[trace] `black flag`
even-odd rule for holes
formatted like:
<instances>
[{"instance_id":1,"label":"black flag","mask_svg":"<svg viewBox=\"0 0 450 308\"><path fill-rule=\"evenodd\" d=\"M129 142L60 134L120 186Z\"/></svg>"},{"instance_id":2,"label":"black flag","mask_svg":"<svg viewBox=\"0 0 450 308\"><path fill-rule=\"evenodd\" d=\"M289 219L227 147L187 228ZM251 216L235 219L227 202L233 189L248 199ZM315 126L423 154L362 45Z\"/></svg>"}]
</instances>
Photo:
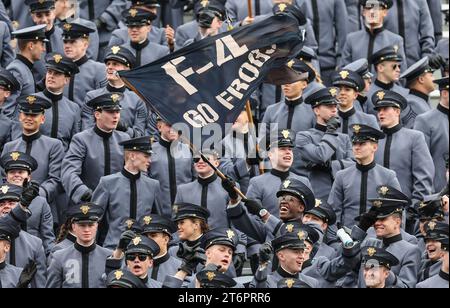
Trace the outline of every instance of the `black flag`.
<instances>
[{"instance_id":1,"label":"black flag","mask_svg":"<svg viewBox=\"0 0 450 308\"><path fill-rule=\"evenodd\" d=\"M270 17L260 22L201 40L159 60L133 70L119 72L120 76L128 86L150 105L152 110L156 111L163 120L173 125L179 123L186 123L192 135L193 130L200 128L207 129L210 124L218 124L225 134L225 123L233 123L245 107L245 103L251 94L265 79L272 69L279 74L282 67L302 49L304 38L304 31L298 27L306 22L303 15L300 11L293 9ZM280 79L276 77L270 80Z\"/></svg>"}]
</instances>

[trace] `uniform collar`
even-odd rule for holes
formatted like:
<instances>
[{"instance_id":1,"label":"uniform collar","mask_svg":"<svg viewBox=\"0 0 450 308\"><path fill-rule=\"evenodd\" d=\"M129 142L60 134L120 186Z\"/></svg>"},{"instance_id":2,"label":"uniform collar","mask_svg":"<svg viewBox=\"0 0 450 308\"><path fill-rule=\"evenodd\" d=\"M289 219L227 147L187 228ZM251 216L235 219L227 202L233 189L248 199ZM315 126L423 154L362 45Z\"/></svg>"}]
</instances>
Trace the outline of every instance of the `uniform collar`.
<instances>
[{"instance_id":1,"label":"uniform collar","mask_svg":"<svg viewBox=\"0 0 450 308\"><path fill-rule=\"evenodd\" d=\"M96 243L95 242L91 245L87 247L81 245L77 242L75 242L74 246L76 250L82 253L83 254L88 254L93 251L94 251L96 247Z\"/></svg>"},{"instance_id":2,"label":"uniform collar","mask_svg":"<svg viewBox=\"0 0 450 308\"><path fill-rule=\"evenodd\" d=\"M283 181L289 177L290 171L282 171L275 169L271 169L271 174L279 178Z\"/></svg>"},{"instance_id":3,"label":"uniform collar","mask_svg":"<svg viewBox=\"0 0 450 308\"><path fill-rule=\"evenodd\" d=\"M440 277L445 280L448 281L449 281L449 273L446 273L441 270L440 269L439 276Z\"/></svg>"},{"instance_id":4,"label":"uniform collar","mask_svg":"<svg viewBox=\"0 0 450 308\"><path fill-rule=\"evenodd\" d=\"M316 129L322 132L326 132L327 128L326 126L318 123L315 124L315 129Z\"/></svg>"},{"instance_id":5,"label":"uniform collar","mask_svg":"<svg viewBox=\"0 0 450 308\"><path fill-rule=\"evenodd\" d=\"M384 31L384 27L382 26L383 27L375 28L372 33L369 28L366 26L364 27L367 33L369 33L369 35L376 35L381 32Z\"/></svg>"},{"instance_id":6,"label":"uniform collar","mask_svg":"<svg viewBox=\"0 0 450 308\"><path fill-rule=\"evenodd\" d=\"M439 111L445 114L445 116L446 114L448 118L449 115L449 110L450 109L446 108L440 104L438 104L437 109Z\"/></svg>"},{"instance_id":7,"label":"uniform collar","mask_svg":"<svg viewBox=\"0 0 450 308\"><path fill-rule=\"evenodd\" d=\"M128 171L124 168L121 171L122 175L129 179L130 180L136 180L140 178L141 174L141 172L136 173L138 174L133 174Z\"/></svg>"},{"instance_id":8,"label":"uniform collar","mask_svg":"<svg viewBox=\"0 0 450 308\"><path fill-rule=\"evenodd\" d=\"M353 106L351 109L345 112L344 112L340 110L338 110L338 112L339 116L345 119L347 119L354 115L356 112L355 108Z\"/></svg>"},{"instance_id":9,"label":"uniform collar","mask_svg":"<svg viewBox=\"0 0 450 308\"><path fill-rule=\"evenodd\" d=\"M377 79L375 79L374 83L379 87L385 90L390 90L394 87L394 83L393 82L387 83L387 84Z\"/></svg>"},{"instance_id":10,"label":"uniform collar","mask_svg":"<svg viewBox=\"0 0 450 308\"><path fill-rule=\"evenodd\" d=\"M3 270L6 266L6 262L4 261L0 263L0 270Z\"/></svg>"},{"instance_id":11,"label":"uniform collar","mask_svg":"<svg viewBox=\"0 0 450 308\"><path fill-rule=\"evenodd\" d=\"M113 132L105 132L100 129L99 129L97 125L95 125L94 128L94 132L99 136L103 138L109 138L111 137Z\"/></svg>"},{"instance_id":12,"label":"uniform collar","mask_svg":"<svg viewBox=\"0 0 450 308\"><path fill-rule=\"evenodd\" d=\"M166 255L156 258L153 259L153 266L157 266L169 260L170 258L170 257L169 253L164 254Z\"/></svg>"},{"instance_id":13,"label":"uniform collar","mask_svg":"<svg viewBox=\"0 0 450 308\"><path fill-rule=\"evenodd\" d=\"M69 232L68 234L67 232L66 239L68 240L72 242L72 243L76 243L76 239L77 239L74 235Z\"/></svg>"},{"instance_id":14,"label":"uniform collar","mask_svg":"<svg viewBox=\"0 0 450 308\"><path fill-rule=\"evenodd\" d=\"M161 138L160 138L159 142L162 146L166 148L170 148L170 147L172 143L172 142L167 141Z\"/></svg>"},{"instance_id":15,"label":"uniform collar","mask_svg":"<svg viewBox=\"0 0 450 308\"><path fill-rule=\"evenodd\" d=\"M427 102L428 102L429 98L429 96L428 95L424 93L414 89L410 89L410 94L420 98Z\"/></svg>"},{"instance_id":16,"label":"uniform collar","mask_svg":"<svg viewBox=\"0 0 450 308\"><path fill-rule=\"evenodd\" d=\"M63 95L63 93L58 94L54 94L49 91L48 89L44 89L43 94L53 102L56 102L62 99Z\"/></svg>"},{"instance_id":17,"label":"uniform collar","mask_svg":"<svg viewBox=\"0 0 450 308\"><path fill-rule=\"evenodd\" d=\"M50 30L45 32L45 35L47 39L49 39L51 35L55 32L55 25L53 25L53 26Z\"/></svg>"},{"instance_id":18,"label":"uniform collar","mask_svg":"<svg viewBox=\"0 0 450 308\"><path fill-rule=\"evenodd\" d=\"M33 63L27 59L27 58L20 54L17 54L16 57L16 59L20 61L24 64L31 70L33 69Z\"/></svg>"},{"instance_id":19,"label":"uniform collar","mask_svg":"<svg viewBox=\"0 0 450 308\"><path fill-rule=\"evenodd\" d=\"M147 38L144 42L140 43L130 42L130 46L136 50L141 50L148 46L149 42L150 43L148 39Z\"/></svg>"},{"instance_id":20,"label":"uniform collar","mask_svg":"<svg viewBox=\"0 0 450 308\"><path fill-rule=\"evenodd\" d=\"M199 245L200 245L201 241L203 237L203 233L199 238L193 241L189 241L187 240L185 241L187 245L187 246L191 247L195 247Z\"/></svg>"},{"instance_id":21,"label":"uniform collar","mask_svg":"<svg viewBox=\"0 0 450 308\"><path fill-rule=\"evenodd\" d=\"M85 54L84 56L79 59L80 60L74 61L76 65L80 67L81 66L86 63L89 59Z\"/></svg>"},{"instance_id":22,"label":"uniform collar","mask_svg":"<svg viewBox=\"0 0 450 308\"><path fill-rule=\"evenodd\" d=\"M395 126L390 128L383 128L383 132L388 135L391 135L401 130L403 126L402 125L401 123L400 123Z\"/></svg>"},{"instance_id":23,"label":"uniform collar","mask_svg":"<svg viewBox=\"0 0 450 308\"><path fill-rule=\"evenodd\" d=\"M368 98L366 96L358 95L356 100L362 105L364 105L367 101Z\"/></svg>"},{"instance_id":24,"label":"uniform collar","mask_svg":"<svg viewBox=\"0 0 450 308\"><path fill-rule=\"evenodd\" d=\"M126 86L125 85L119 88L114 87L108 83L107 82L106 88L109 92L124 93L126 89Z\"/></svg>"},{"instance_id":25,"label":"uniform collar","mask_svg":"<svg viewBox=\"0 0 450 308\"><path fill-rule=\"evenodd\" d=\"M217 179L217 175L215 172L213 175L207 178L202 178L198 177L198 182L203 186L207 186L213 182Z\"/></svg>"},{"instance_id":26,"label":"uniform collar","mask_svg":"<svg viewBox=\"0 0 450 308\"><path fill-rule=\"evenodd\" d=\"M362 165L358 163L356 163L356 167L359 171L364 172L366 172L372 169L376 166L376 164L375 159L373 162L367 165Z\"/></svg>"},{"instance_id":27,"label":"uniform collar","mask_svg":"<svg viewBox=\"0 0 450 308\"><path fill-rule=\"evenodd\" d=\"M303 99L304 98L300 97L299 98L294 100L290 100L286 98L285 100L285 104L290 107L292 106L293 107L297 106L303 103Z\"/></svg>"},{"instance_id":28,"label":"uniform collar","mask_svg":"<svg viewBox=\"0 0 450 308\"><path fill-rule=\"evenodd\" d=\"M385 247L387 247L392 244L402 240L402 236L400 232L399 234L389 238L383 238L383 243Z\"/></svg>"},{"instance_id":29,"label":"uniform collar","mask_svg":"<svg viewBox=\"0 0 450 308\"><path fill-rule=\"evenodd\" d=\"M143 284L147 284L148 283L148 279L149 279L147 274L145 278L139 278L142 282Z\"/></svg>"},{"instance_id":30,"label":"uniform collar","mask_svg":"<svg viewBox=\"0 0 450 308\"><path fill-rule=\"evenodd\" d=\"M36 133L32 135L27 135L29 136L22 134L22 138L25 142L29 143L40 138L41 136L41 132L40 131L36 132Z\"/></svg>"},{"instance_id":31,"label":"uniform collar","mask_svg":"<svg viewBox=\"0 0 450 308\"><path fill-rule=\"evenodd\" d=\"M299 275L299 273L293 274L289 273L282 268L281 265L277 268L277 273L284 278L293 278L298 279Z\"/></svg>"}]
</instances>

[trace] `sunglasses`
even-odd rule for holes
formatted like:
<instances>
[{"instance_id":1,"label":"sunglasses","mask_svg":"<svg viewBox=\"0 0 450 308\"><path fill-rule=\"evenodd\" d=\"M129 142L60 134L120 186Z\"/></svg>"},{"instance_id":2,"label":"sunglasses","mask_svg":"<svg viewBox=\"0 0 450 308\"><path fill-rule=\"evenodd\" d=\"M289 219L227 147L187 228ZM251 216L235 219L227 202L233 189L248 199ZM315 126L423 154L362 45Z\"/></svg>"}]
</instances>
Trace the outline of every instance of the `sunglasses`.
<instances>
[{"instance_id":1,"label":"sunglasses","mask_svg":"<svg viewBox=\"0 0 450 308\"><path fill-rule=\"evenodd\" d=\"M128 261L133 261L137 258L136 257L142 262L146 261L149 256L147 254L143 254L141 253L139 254L126 254L125 258L127 262Z\"/></svg>"},{"instance_id":2,"label":"sunglasses","mask_svg":"<svg viewBox=\"0 0 450 308\"><path fill-rule=\"evenodd\" d=\"M401 69L401 64L393 64L392 67L393 71L394 70L398 69L396 68Z\"/></svg>"},{"instance_id":3,"label":"sunglasses","mask_svg":"<svg viewBox=\"0 0 450 308\"><path fill-rule=\"evenodd\" d=\"M194 164L195 163L201 162L199 161L202 160L202 158L200 157L194 157L193 160Z\"/></svg>"}]
</instances>

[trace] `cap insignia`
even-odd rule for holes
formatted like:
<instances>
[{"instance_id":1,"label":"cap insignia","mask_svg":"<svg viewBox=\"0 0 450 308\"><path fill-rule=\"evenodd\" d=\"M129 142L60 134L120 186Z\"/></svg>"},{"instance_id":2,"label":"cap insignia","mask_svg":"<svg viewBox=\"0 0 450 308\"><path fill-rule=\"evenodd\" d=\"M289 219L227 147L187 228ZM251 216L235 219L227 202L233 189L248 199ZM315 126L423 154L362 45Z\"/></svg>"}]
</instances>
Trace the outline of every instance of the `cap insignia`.
<instances>
[{"instance_id":1,"label":"cap insignia","mask_svg":"<svg viewBox=\"0 0 450 308\"><path fill-rule=\"evenodd\" d=\"M63 27L65 29L63 30L70 31L72 27L73 26L69 23L65 23Z\"/></svg>"},{"instance_id":2,"label":"cap insignia","mask_svg":"<svg viewBox=\"0 0 450 308\"><path fill-rule=\"evenodd\" d=\"M346 79L349 75L350 73L348 71L344 70L345 71L342 71L339 73L342 79Z\"/></svg>"},{"instance_id":3,"label":"cap insignia","mask_svg":"<svg viewBox=\"0 0 450 308\"><path fill-rule=\"evenodd\" d=\"M303 231L299 231L297 234L297 235L300 240L304 240L306 237L305 232Z\"/></svg>"},{"instance_id":4,"label":"cap insignia","mask_svg":"<svg viewBox=\"0 0 450 308\"><path fill-rule=\"evenodd\" d=\"M208 4L209 6L209 0L202 0L201 3L202 7L205 8Z\"/></svg>"},{"instance_id":5,"label":"cap insignia","mask_svg":"<svg viewBox=\"0 0 450 308\"><path fill-rule=\"evenodd\" d=\"M145 216L143 220L146 225L150 224L152 220L152 217L150 216Z\"/></svg>"},{"instance_id":6,"label":"cap insignia","mask_svg":"<svg viewBox=\"0 0 450 308\"><path fill-rule=\"evenodd\" d=\"M370 257L371 257L376 253L376 249L372 247L371 247L367 249L367 252Z\"/></svg>"},{"instance_id":7,"label":"cap insignia","mask_svg":"<svg viewBox=\"0 0 450 308\"><path fill-rule=\"evenodd\" d=\"M129 12L130 16L134 18L134 16L135 18L138 12L136 9L130 9Z\"/></svg>"},{"instance_id":8,"label":"cap insignia","mask_svg":"<svg viewBox=\"0 0 450 308\"><path fill-rule=\"evenodd\" d=\"M90 208L89 206L85 205L84 205L80 207L81 212L85 215L89 212Z\"/></svg>"},{"instance_id":9,"label":"cap insignia","mask_svg":"<svg viewBox=\"0 0 450 308\"><path fill-rule=\"evenodd\" d=\"M315 203L315 207L320 207L318 206L322 205L322 201L320 199L316 199Z\"/></svg>"},{"instance_id":10,"label":"cap insignia","mask_svg":"<svg viewBox=\"0 0 450 308\"><path fill-rule=\"evenodd\" d=\"M290 180L286 180L285 182L284 180L283 187L286 189L290 186L291 182Z\"/></svg>"},{"instance_id":11,"label":"cap insignia","mask_svg":"<svg viewBox=\"0 0 450 308\"><path fill-rule=\"evenodd\" d=\"M430 223L429 221L428 227L430 230L434 230L436 225L437 224L433 221L431 221Z\"/></svg>"},{"instance_id":12,"label":"cap insignia","mask_svg":"<svg viewBox=\"0 0 450 308\"><path fill-rule=\"evenodd\" d=\"M293 224L288 224L286 227L286 231L290 233L293 232L294 226Z\"/></svg>"},{"instance_id":13,"label":"cap insignia","mask_svg":"<svg viewBox=\"0 0 450 308\"><path fill-rule=\"evenodd\" d=\"M115 104L120 98L121 97L117 94L112 94L111 97L112 100Z\"/></svg>"},{"instance_id":14,"label":"cap insignia","mask_svg":"<svg viewBox=\"0 0 450 308\"><path fill-rule=\"evenodd\" d=\"M5 185L1 187L0 189L4 195L5 194L9 191L9 186Z\"/></svg>"},{"instance_id":15,"label":"cap insignia","mask_svg":"<svg viewBox=\"0 0 450 308\"><path fill-rule=\"evenodd\" d=\"M383 202L378 200L377 200L373 202L373 205L378 208L382 206Z\"/></svg>"},{"instance_id":16,"label":"cap insignia","mask_svg":"<svg viewBox=\"0 0 450 308\"><path fill-rule=\"evenodd\" d=\"M115 46L111 47L111 50L113 54L117 54L120 50L121 48L118 46Z\"/></svg>"},{"instance_id":17,"label":"cap insignia","mask_svg":"<svg viewBox=\"0 0 450 308\"><path fill-rule=\"evenodd\" d=\"M382 186L379 191L382 195L386 195L388 193L389 189L388 187L384 186Z\"/></svg>"},{"instance_id":18,"label":"cap insignia","mask_svg":"<svg viewBox=\"0 0 450 308\"><path fill-rule=\"evenodd\" d=\"M285 139L289 138L290 137L290 133L289 130L283 130L281 133Z\"/></svg>"},{"instance_id":19,"label":"cap insignia","mask_svg":"<svg viewBox=\"0 0 450 308\"><path fill-rule=\"evenodd\" d=\"M381 91L377 93L377 96L379 100L383 100L386 94L384 91Z\"/></svg>"},{"instance_id":20,"label":"cap insignia","mask_svg":"<svg viewBox=\"0 0 450 308\"><path fill-rule=\"evenodd\" d=\"M397 54L399 50L399 46L398 45L394 45L393 48L395 53Z\"/></svg>"},{"instance_id":21,"label":"cap insignia","mask_svg":"<svg viewBox=\"0 0 450 308\"><path fill-rule=\"evenodd\" d=\"M27 96L27 97L26 99L29 104L34 104L35 100L36 102L36 97L34 96Z\"/></svg>"},{"instance_id":22,"label":"cap insignia","mask_svg":"<svg viewBox=\"0 0 450 308\"><path fill-rule=\"evenodd\" d=\"M136 246L142 241L141 237L135 237L133 240L133 244Z\"/></svg>"},{"instance_id":23,"label":"cap insignia","mask_svg":"<svg viewBox=\"0 0 450 308\"><path fill-rule=\"evenodd\" d=\"M286 10L287 6L285 3L281 3L280 5L279 3L279 9L282 13L283 12Z\"/></svg>"},{"instance_id":24,"label":"cap insignia","mask_svg":"<svg viewBox=\"0 0 450 308\"><path fill-rule=\"evenodd\" d=\"M121 270L117 270L116 272L115 270L115 276L116 280L120 280L124 274L123 273Z\"/></svg>"},{"instance_id":25,"label":"cap insignia","mask_svg":"<svg viewBox=\"0 0 450 308\"><path fill-rule=\"evenodd\" d=\"M126 224L128 229L132 229L130 228L132 227L134 223L133 220L129 219L127 221L126 219Z\"/></svg>"},{"instance_id":26,"label":"cap insignia","mask_svg":"<svg viewBox=\"0 0 450 308\"><path fill-rule=\"evenodd\" d=\"M290 60L287 64L288 67L291 68L292 68L295 62L294 60Z\"/></svg>"},{"instance_id":27,"label":"cap insignia","mask_svg":"<svg viewBox=\"0 0 450 308\"><path fill-rule=\"evenodd\" d=\"M331 95L331 96L335 97L336 96L338 91L337 90L336 88L331 88L329 91L329 92Z\"/></svg>"},{"instance_id":28,"label":"cap insignia","mask_svg":"<svg viewBox=\"0 0 450 308\"><path fill-rule=\"evenodd\" d=\"M359 133L361 129L361 126L359 125L355 125L354 124L353 129L356 134L360 134Z\"/></svg>"},{"instance_id":29,"label":"cap insignia","mask_svg":"<svg viewBox=\"0 0 450 308\"><path fill-rule=\"evenodd\" d=\"M207 278L209 281L213 281L216 276L217 275L213 272L210 272L210 271L206 273Z\"/></svg>"},{"instance_id":30,"label":"cap insignia","mask_svg":"<svg viewBox=\"0 0 450 308\"><path fill-rule=\"evenodd\" d=\"M427 204L424 202L420 202L419 207L420 208L426 207Z\"/></svg>"},{"instance_id":31,"label":"cap insignia","mask_svg":"<svg viewBox=\"0 0 450 308\"><path fill-rule=\"evenodd\" d=\"M230 229L231 230L227 230L227 236L229 240L230 238L230 240L235 236L235 232L234 231Z\"/></svg>"},{"instance_id":32,"label":"cap insignia","mask_svg":"<svg viewBox=\"0 0 450 308\"><path fill-rule=\"evenodd\" d=\"M13 160L16 161L18 160L21 154L18 152L12 152L10 155Z\"/></svg>"},{"instance_id":33,"label":"cap insignia","mask_svg":"<svg viewBox=\"0 0 450 308\"><path fill-rule=\"evenodd\" d=\"M60 63L63 57L59 54L55 54L53 57L53 58L56 63Z\"/></svg>"}]
</instances>

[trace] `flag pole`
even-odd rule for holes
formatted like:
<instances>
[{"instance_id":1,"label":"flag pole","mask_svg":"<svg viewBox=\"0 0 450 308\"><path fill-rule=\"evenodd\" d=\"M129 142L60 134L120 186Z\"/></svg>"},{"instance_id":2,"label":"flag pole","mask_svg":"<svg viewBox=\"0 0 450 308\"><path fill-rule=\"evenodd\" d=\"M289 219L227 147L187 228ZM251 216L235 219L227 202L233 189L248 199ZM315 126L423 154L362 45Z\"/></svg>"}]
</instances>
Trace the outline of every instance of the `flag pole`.
<instances>
[{"instance_id":1,"label":"flag pole","mask_svg":"<svg viewBox=\"0 0 450 308\"><path fill-rule=\"evenodd\" d=\"M252 0L247 0L248 12L248 17L251 18L253 17L252 8Z\"/></svg>"},{"instance_id":2,"label":"flag pole","mask_svg":"<svg viewBox=\"0 0 450 308\"><path fill-rule=\"evenodd\" d=\"M260 152L260 147L257 139L255 126L252 112L250 102L251 101L247 100L245 109L246 109L247 116L249 121L249 130L252 136L255 140L255 149L258 156L259 156ZM259 170L260 174L264 174L264 163L262 160L259 164Z\"/></svg>"}]
</instances>

